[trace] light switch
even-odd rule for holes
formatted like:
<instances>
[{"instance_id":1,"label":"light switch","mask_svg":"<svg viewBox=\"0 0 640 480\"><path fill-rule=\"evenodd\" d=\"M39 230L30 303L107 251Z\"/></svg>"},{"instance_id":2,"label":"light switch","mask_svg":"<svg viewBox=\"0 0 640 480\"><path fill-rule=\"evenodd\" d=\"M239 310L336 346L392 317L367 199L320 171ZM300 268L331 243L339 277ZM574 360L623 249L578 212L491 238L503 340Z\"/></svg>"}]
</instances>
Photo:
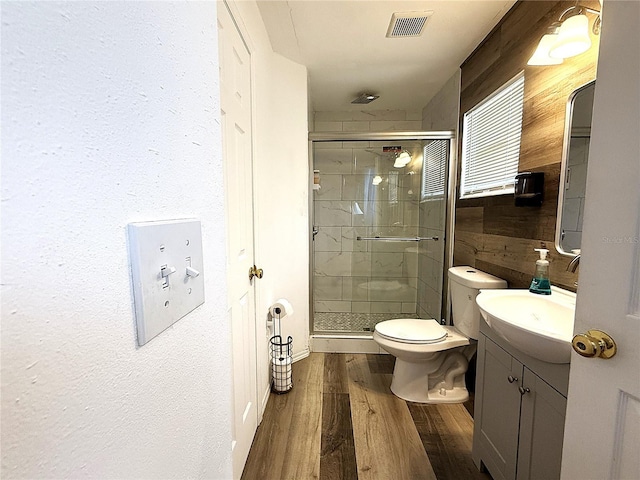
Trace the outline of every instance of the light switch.
<instances>
[{"instance_id":1,"label":"light switch","mask_svg":"<svg viewBox=\"0 0 640 480\"><path fill-rule=\"evenodd\" d=\"M128 229L138 344L143 345L196 308L204 302L204 281L201 224L196 220L172 220L170 221L142 222L129 224Z\"/></svg>"}]
</instances>

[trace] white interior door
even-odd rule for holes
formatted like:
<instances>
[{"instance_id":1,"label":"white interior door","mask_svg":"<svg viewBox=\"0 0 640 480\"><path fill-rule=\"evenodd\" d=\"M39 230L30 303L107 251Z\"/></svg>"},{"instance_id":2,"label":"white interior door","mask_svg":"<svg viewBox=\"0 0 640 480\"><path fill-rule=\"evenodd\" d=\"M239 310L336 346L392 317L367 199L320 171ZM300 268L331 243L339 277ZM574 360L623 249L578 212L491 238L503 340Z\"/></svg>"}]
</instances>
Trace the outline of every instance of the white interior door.
<instances>
[{"instance_id":1,"label":"white interior door","mask_svg":"<svg viewBox=\"0 0 640 480\"><path fill-rule=\"evenodd\" d=\"M232 446L234 478L240 478L258 424L258 407L257 396L255 294L253 285L249 278L249 271L254 263L252 168L252 137L251 60L249 51L225 3L218 2L218 16L222 123L226 190L228 303L232 332L233 394L234 402L234 425Z\"/></svg>"},{"instance_id":2,"label":"white interior door","mask_svg":"<svg viewBox=\"0 0 640 480\"><path fill-rule=\"evenodd\" d=\"M640 1L605 0L603 7L603 19L595 95L591 143L589 156L586 203L575 329L578 334L591 329L604 330L617 342L618 353L610 359L580 357L574 351L572 358L562 465L562 479L640 479L640 471L640 291L640 56L637 49L640 44Z\"/></svg>"}]
</instances>

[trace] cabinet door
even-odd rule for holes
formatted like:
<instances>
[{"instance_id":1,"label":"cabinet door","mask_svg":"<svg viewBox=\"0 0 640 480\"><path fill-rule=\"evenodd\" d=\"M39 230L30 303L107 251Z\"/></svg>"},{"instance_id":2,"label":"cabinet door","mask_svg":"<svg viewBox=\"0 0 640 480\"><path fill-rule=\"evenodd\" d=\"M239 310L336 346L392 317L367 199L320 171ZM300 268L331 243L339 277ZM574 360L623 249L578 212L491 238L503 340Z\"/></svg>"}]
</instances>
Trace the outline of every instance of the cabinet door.
<instances>
[{"instance_id":1,"label":"cabinet door","mask_svg":"<svg viewBox=\"0 0 640 480\"><path fill-rule=\"evenodd\" d=\"M480 429L477 433L478 451L481 460L489 471L494 480L515 480L518 443L518 433L521 395L518 388L523 372L523 365L500 347L482 335L485 345L482 358L479 357L480 367L483 372L480 390L480 409L475 428Z\"/></svg>"},{"instance_id":2,"label":"cabinet door","mask_svg":"<svg viewBox=\"0 0 640 480\"><path fill-rule=\"evenodd\" d=\"M517 480L552 480L560 478L560 473L566 405L566 398L532 372L525 367L522 386L525 390L522 396L521 418L517 475Z\"/></svg>"}]
</instances>

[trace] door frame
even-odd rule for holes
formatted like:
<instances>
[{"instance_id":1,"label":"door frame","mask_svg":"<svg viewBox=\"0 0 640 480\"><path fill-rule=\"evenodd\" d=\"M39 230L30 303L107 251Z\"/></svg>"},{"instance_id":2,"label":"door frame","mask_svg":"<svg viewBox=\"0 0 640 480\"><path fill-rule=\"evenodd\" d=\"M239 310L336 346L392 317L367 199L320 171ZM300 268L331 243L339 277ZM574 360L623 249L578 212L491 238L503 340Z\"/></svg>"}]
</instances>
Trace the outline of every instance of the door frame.
<instances>
[{"instance_id":1,"label":"door frame","mask_svg":"<svg viewBox=\"0 0 640 480\"><path fill-rule=\"evenodd\" d=\"M256 122L257 116L256 109L257 109L255 96L256 74L255 57L256 49L247 28L244 23L242 15L237 5L237 0L218 0L225 4L240 33L251 58L251 76L250 80L251 106L252 144L251 146L252 158L251 172L252 182L252 200L254 259L256 265L262 265L261 258L261 253L258 247L260 243L260 230L257 226L257 204L255 192L259 190L255 174L256 143L255 138L257 127ZM256 340L256 379L258 396L257 400L258 410L258 426L261 422L270 391L268 378L261 378L260 357L265 360L264 368L268 370L268 346L266 342L261 342L258 333L258 309L262 304L263 293L260 287L260 282L255 282L254 287L254 308L255 316L254 320ZM265 390L260 387L262 383L267 386Z\"/></svg>"},{"instance_id":2,"label":"door frame","mask_svg":"<svg viewBox=\"0 0 640 480\"><path fill-rule=\"evenodd\" d=\"M256 141L256 108L255 88L256 82L255 49L239 8L235 0L219 0L219 8L226 8L249 54L250 62L250 76L249 80L251 140L250 148L251 154L250 170L251 182L251 211L252 235L253 265L260 265L259 261L260 253L257 247L259 243L259 235L256 218L256 195L257 187L255 175ZM254 401L256 406L256 431L262 420L269 392L269 379L264 376L263 371L267 371L268 376L267 344L259 336L257 309L261 302L261 295L260 282L254 279L252 287L253 293L253 318L251 318L251 329L250 333L254 338L256 351L255 361L252 366L256 384ZM233 471L234 478L240 478L242 471ZM232 385L237 382L232 369L231 373ZM262 386L263 382L267 384L265 397ZM223 162L228 161L224 157Z\"/></svg>"}]
</instances>

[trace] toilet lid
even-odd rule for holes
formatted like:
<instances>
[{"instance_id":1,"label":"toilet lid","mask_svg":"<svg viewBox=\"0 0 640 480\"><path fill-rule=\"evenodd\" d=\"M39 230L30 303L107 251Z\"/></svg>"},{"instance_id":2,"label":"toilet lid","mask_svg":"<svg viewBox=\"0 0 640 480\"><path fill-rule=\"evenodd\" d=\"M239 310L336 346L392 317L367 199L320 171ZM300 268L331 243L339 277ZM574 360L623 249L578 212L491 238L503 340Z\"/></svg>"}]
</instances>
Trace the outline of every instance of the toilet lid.
<instances>
[{"instance_id":1,"label":"toilet lid","mask_svg":"<svg viewBox=\"0 0 640 480\"><path fill-rule=\"evenodd\" d=\"M405 343L422 344L436 343L442 341L447 335L446 331L436 320L432 319L427 320L421 319L395 319L378 323L375 327L375 331L382 336L392 340Z\"/></svg>"}]
</instances>

